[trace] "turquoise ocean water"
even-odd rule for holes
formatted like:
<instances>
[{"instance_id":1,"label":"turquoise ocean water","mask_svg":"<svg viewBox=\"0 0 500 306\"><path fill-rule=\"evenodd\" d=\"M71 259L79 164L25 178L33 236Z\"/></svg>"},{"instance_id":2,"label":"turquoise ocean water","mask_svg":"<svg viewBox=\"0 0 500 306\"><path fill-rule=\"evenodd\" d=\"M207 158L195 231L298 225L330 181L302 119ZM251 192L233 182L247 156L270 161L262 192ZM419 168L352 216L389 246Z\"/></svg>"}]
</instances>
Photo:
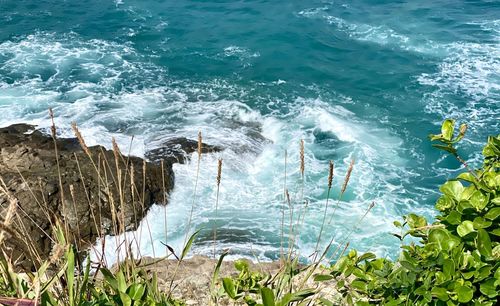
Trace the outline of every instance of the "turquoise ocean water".
<instances>
[{"instance_id":1,"label":"turquoise ocean water","mask_svg":"<svg viewBox=\"0 0 500 306\"><path fill-rule=\"evenodd\" d=\"M125 152L134 134L132 154L140 156L173 135L195 139L200 129L207 143L223 146L226 150L219 154L203 156L193 221L195 228L205 227L193 249L194 253L210 254L212 248L210 231L214 218L216 162L220 156L224 160L218 215L219 249L231 247L233 255L275 259L279 253L284 179L284 153L288 149L287 182L296 210L300 207L299 142L304 138L306 167L304 197L308 203L307 215L296 245L305 257L312 252L321 223L325 200L329 160L335 161L334 199L338 195L343 176L352 157L356 160L350 186L324 236L339 242L373 200L377 204L349 240L360 251L374 251L391 256L398 250L399 242L390 235L393 220L411 211L433 217L437 185L458 172L461 165L433 149L426 137L429 133L438 131L440 122L448 116L469 124L468 139L459 147L463 156L473 164L479 160L478 150L488 134L500 133L500 1L423 0L419 1L297 1L185 1L152 0L28 1L0 0L0 127L24 121L48 127L47 109L52 106L62 135L71 135L70 122L77 121L88 143L109 146L111 137L116 137ZM164 207L154 206L147 219L154 240L152 245L146 230L140 230L142 254L161 256L165 251L160 240L180 249L193 197L196 157L190 163L175 166L176 185L167 208L167 238L164 229ZM112 258L114 239L110 239L107 251Z\"/></svg>"}]
</instances>

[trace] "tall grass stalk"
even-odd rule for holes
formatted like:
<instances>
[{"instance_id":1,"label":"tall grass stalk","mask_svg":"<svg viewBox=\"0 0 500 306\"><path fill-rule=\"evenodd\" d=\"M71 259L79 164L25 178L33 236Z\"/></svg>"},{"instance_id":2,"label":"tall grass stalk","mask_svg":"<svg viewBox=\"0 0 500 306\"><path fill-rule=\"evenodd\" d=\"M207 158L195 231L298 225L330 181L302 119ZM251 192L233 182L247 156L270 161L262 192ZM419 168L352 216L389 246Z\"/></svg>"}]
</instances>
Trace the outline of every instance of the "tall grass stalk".
<instances>
[{"instance_id":1,"label":"tall grass stalk","mask_svg":"<svg viewBox=\"0 0 500 306\"><path fill-rule=\"evenodd\" d=\"M90 209L90 213L99 238L101 240L103 239L103 235L102 224L99 220L99 223L96 218L96 214L94 210L94 206L91 201L89 194L86 187L86 180L82 172L80 164L78 157L76 153L74 153L75 160L77 165L77 168L79 172L80 182L81 180L83 190L85 190L85 193L88 204ZM99 202L97 203L98 209L98 215L101 216L101 206Z\"/></svg>"},{"instance_id":2,"label":"tall grass stalk","mask_svg":"<svg viewBox=\"0 0 500 306\"><path fill-rule=\"evenodd\" d=\"M294 225L294 211L293 204L290 198L288 191L286 191L286 197L290 212L290 225L288 247L288 260L290 260L292 256L295 243L295 236L299 229L302 213L305 213L305 203L301 210L299 206L297 221ZM304 194L304 188L305 166L305 162L304 141L305 140L301 139L299 145L299 172L301 180L300 181L300 190L299 203L303 204Z\"/></svg>"},{"instance_id":3,"label":"tall grass stalk","mask_svg":"<svg viewBox=\"0 0 500 306\"><path fill-rule=\"evenodd\" d=\"M142 171L143 177L143 182L142 199L141 203L143 211L145 211L145 197L146 175L147 167L146 160L143 160L143 168L142 166L143 173ZM152 249L153 257L156 258L155 252L154 243L152 236L150 225L148 220L145 216L145 220L151 244Z\"/></svg>"},{"instance_id":4,"label":"tall grass stalk","mask_svg":"<svg viewBox=\"0 0 500 306\"><path fill-rule=\"evenodd\" d=\"M165 253L168 254L168 246L167 248L168 240L168 233L167 214L167 205L166 192L165 177L164 164L164 160L162 159L160 163L161 168L162 180L162 188L164 209L164 226L165 244L166 248Z\"/></svg>"},{"instance_id":5,"label":"tall grass stalk","mask_svg":"<svg viewBox=\"0 0 500 306\"><path fill-rule=\"evenodd\" d=\"M58 150L56 138L56 127L54 119L54 114L52 108L49 108L49 116L51 120L51 136L53 141L54 147L54 151L55 155L58 174L59 187L60 189L61 202L64 212L65 201L63 183L62 185L62 180L60 167ZM69 230L67 226L67 222L63 222L65 223L65 229L67 234L69 234Z\"/></svg>"},{"instance_id":6,"label":"tall grass stalk","mask_svg":"<svg viewBox=\"0 0 500 306\"><path fill-rule=\"evenodd\" d=\"M219 196L221 179L222 169L222 160L220 157L218 160L217 175L216 179L217 187L216 195L215 208L215 217L213 231L213 256L215 259L216 255L217 237L217 228L218 214Z\"/></svg>"},{"instance_id":7,"label":"tall grass stalk","mask_svg":"<svg viewBox=\"0 0 500 306\"><path fill-rule=\"evenodd\" d=\"M297 233L299 232L302 225L301 223L305 216L308 204L308 202L304 200L305 177L305 144L303 139L301 139L300 144L299 156L300 160L300 175L301 179L300 184L300 193L299 202L302 206L302 211L299 212L297 223L297 227L295 232Z\"/></svg>"},{"instance_id":8,"label":"tall grass stalk","mask_svg":"<svg viewBox=\"0 0 500 306\"><path fill-rule=\"evenodd\" d=\"M76 199L75 195L74 186L72 183L69 187L70 195L71 195L73 212L76 220L76 230L78 237L82 237L81 235L79 223L80 219L79 221L76 205ZM74 235L73 237L73 240L78 253L79 246L78 245L77 239Z\"/></svg>"},{"instance_id":9,"label":"tall grass stalk","mask_svg":"<svg viewBox=\"0 0 500 306\"><path fill-rule=\"evenodd\" d=\"M281 223L280 244L280 260L282 263L284 255L283 249L284 237L285 208L287 204L287 195L286 197L287 191L287 150L285 150L284 155L284 173L283 194L283 203L281 206Z\"/></svg>"},{"instance_id":10,"label":"tall grass stalk","mask_svg":"<svg viewBox=\"0 0 500 306\"><path fill-rule=\"evenodd\" d=\"M351 158L351 161L346 173L339 195L338 199L333 211L330 216L328 223L330 225L332 221L336 211L340 204L340 203L349 183L350 179L354 166L355 160Z\"/></svg>"},{"instance_id":11,"label":"tall grass stalk","mask_svg":"<svg viewBox=\"0 0 500 306\"><path fill-rule=\"evenodd\" d=\"M184 244L186 243L188 238L191 226L192 219L194 212L196 197L198 184L200 168L201 161L202 147L202 135L201 131L198 132L197 147L197 163L195 179L194 187L191 206L190 212L187 223Z\"/></svg>"},{"instance_id":12,"label":"tall grass stalk","mask_svg":"<svg viewBox=\"0 0 500 306\"><path fill-rule=\"evenodd\" d=\"M320 244L324 227L326 220L331 189L332 188L332 184L334 172L334 166L333 161L330 161L329 164L328 186L327 195L327 200L326 198L324 213L322 222L319 234L317 240L314 253L314 257L313 262L316 260L317 256L318 249Z\"/></svg>"},{"instance_id":13,"label":"tall grass stalk","mask_svg":"<svg viewBox=\"0 0 500 306\"><path fill-rule=\"evenodd\" d=\"M2 244L5 237L5 229L11 228L10 227L10 226L16 213L17 207L18 207L17 203L17 199L9 192L7 187L5 183L1 177L0 178L0 192L1 192L7 197L8 201L9 204L6 212L4 217L3 218L2 226L0 229L0 245Z\"/></svg>"},{"instance_id":14,"label":"tall grass stalk","mask_svg":"<svg viewBox=\"0 0 500 306\"><path fill-rule=\"evenodd\" d=\"M40 202L33 190L26 180L24 176L21 172L17 166L16 165L16 170L19 176L27 188L32 198L37 204L48 219L52 226L52 219L50 215L50 212L47 205L45 206L43 206L41 200Z\"/></svg>"}]
</instances>

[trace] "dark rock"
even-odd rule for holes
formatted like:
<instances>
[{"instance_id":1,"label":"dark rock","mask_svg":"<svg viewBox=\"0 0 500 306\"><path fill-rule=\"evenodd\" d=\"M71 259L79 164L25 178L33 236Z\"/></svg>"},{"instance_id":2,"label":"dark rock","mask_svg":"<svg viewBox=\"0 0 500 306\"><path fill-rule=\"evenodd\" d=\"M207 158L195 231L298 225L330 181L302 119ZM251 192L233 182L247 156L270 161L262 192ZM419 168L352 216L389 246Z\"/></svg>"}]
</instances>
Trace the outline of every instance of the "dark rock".
<instances>
[{"instance_id":1,"label":"dark rock","mask_svg":"<svg viewBox=\"0 0 500 306\"><path fill-rule=\"evenodd\" d=\"M190 154L197 151L198 147L198 141L193 140L182 137L178 137L174 138L170 138L163 142L161 147L148 151L145 155L147 159L153 162L158 162L163 159L166 163L184 163L188 159ZM221 147L209 145L202 143L201 149L202 153L211 153L223 151Z\"/></svg>"},{"instance_id":2,"label":"dark rock","mask_svg":"<svg viewBox=\"0 0 500 306\"><path fill-rule=\"evenodd\" d=\"M0 177L5 183L9 193L17 199L18 205L15 217L11 226L12 230L1 248L14 258L18 267L24 269L32 269L41 263L36 259L46 260L54 246L52 229L56 222L62 222L68 232L66 238L76 243L80 250L86 250L101 236L135 229L153 203L166 203L166 194L174 187L174 175L171 163L183 161L187 154L197 149L197 142L183 138L169 139L162 148L149 152L148 157L152 162L147 162L141 158L118 155L116 160L114 152L101 146L89 147L90 156L83 152L77 139L57 139L57 159L53 138L24 123L0 128ZM5 193L0 190L0 222L3 222L9 202ZM161 167L157 161L165 158L164 169L165 177L163 180ZM204 152L212 152L220 149L204 145Z\"/></svg>"}]
</instances>

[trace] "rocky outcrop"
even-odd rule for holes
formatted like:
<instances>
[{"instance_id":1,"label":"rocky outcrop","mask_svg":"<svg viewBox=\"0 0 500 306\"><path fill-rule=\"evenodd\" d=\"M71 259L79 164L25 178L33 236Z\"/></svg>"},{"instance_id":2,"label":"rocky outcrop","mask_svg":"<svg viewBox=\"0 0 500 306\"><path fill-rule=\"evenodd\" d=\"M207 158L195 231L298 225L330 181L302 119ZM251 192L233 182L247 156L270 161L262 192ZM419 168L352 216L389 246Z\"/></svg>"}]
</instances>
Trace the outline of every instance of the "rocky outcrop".
<instances>
[{"instance_id":1,"label":"rocky outcrop","mask_svg":"<svg viewBox=\"0 0 500 306\"><path fill-rule=\"evenodd\" d=\"M0 129L0 177L5 183L7 190L17 201L16 215L10 228L5 250L12 256L23 269L30 269L37 265L37 259L47 259L53 247L52 228L58 222L64 225L68 238L72 239L82 250L86 249L100 236L135 229L153 203L166 204L166 195L174 186L173 162L182 161L188 152L193 152L193 141L186 140L168 143L173 149L163 148L168 154L163 157L159 148L153 155L155 161L165 159L163 170L158 162L147 162L141 158L124 156L116 151L108 150L101 146L90 147L86 153L82 150L77 139L56 139L56 147L52 138L29 125L19 124ZM9 201L5 192L0 192L0 217L4 218ZM217 149L204 145L207 152Z\"/></svg>"},{"instance_id":2,"label":"rocky outcrop","mask_svg":"<svg viewBox=\"0 0 500 306\"><path fill-rule=\"evenodd\" d=\"M176 137L165 140L159 148L153 149L145 153L147 159L153 162L158 162L163 159L166 163L183 163L188 158L190 154L197 151L198 147L198 142L184 137ZM211 153L223 151L221 147L209 145L202 143L201 149L201 153Z\"/></svg>"}]
</instances>

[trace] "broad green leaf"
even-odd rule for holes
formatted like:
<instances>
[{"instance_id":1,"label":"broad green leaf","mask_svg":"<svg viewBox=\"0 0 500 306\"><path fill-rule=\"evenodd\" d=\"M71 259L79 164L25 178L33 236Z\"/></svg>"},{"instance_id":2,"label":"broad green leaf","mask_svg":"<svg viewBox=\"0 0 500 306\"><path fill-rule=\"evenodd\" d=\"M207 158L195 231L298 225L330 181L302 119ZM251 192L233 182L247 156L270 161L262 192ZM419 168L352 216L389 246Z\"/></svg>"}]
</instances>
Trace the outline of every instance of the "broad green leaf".
<instances>
[{"instance_id":1,"label":"broad green leaf","mask_svg":"<svg viewBox=\"0 0 500 306\"><path fill-rule=\"evenodd\" d=\"M465 187L463 191L462 192L460 201L461 200L470 200L471 197L476 190L477 192L477 189L475 185L473 184L468 185L470 186Z\"/></svg>"},{"instance_id":2,"label":"broad green leaf","mask_svg":"<svg viewBox=\"0 0 500 306\"><path fill-rule=\"evenodd\" d=\"M494 220L496 220L500 215L500 207L493 207L495 208L491 208L484 216L485 219Z\"/></svg>"},{"instance_id":3,"label":"broad green leaf","mask_svg":"<svg viewBox=\"0 0 500 306\"><path fill-rule=\"evenodd\" d=\"M359 278L360 279L367 280L367 275L365 271L360 268L356 267L355 267L352 274Z\"/></svg>"},{"instance_id":4,"label":"broad green leaf","mask_svg":"<svg viewBox=\"0 0 500 306\"><path fill-rule=\"evenodd\" d=\"M375 259L376 257L376 255L374 253L368 252L366 253L365 253L358 258L358 262L361 262L365 260Z\"/></svg>"},{"instance_id":5,"label":"broad green leaf","mask_svg":"<svg viewBox=\"0 0 500 306\"><path fill-rule=\"evenodd\" d=\"M431 291L432 295L436 297L440 300L442 301L446 301L449 300L449 295L446 289L445 288L437 287L433 287Z\"/></svg>"},{"instance_id":6,"label":"broad green leaf","mask_svg":"<svg viewBox=\"0 0 500 306\"><path fill-rule=\"evenodd\" d=\"M467 272L463 272L461 273L464 279L469 279L473 277L475 273L475 271L471 271Z\"/></svg>"},{"instance_id":7,"label":"broad green leaf","mask_svg":"<svg viewBox=\"0 0 500 306\"><path fill-rule=\"evenodd\" d=\"M450 119L446 119L443 123L441 129L441 133L444 139L451 141L451 140L453 136L455 121Z\"/></svg>"},{"instance_id":8,"label":"broad green leaf","mask_svg":"<svg viewBox=\"0 0 500 306\"><path fill-rule=\"evenodd\" d=\"M367 286L366 282L359 280L355 280L351 282L351 287L352 287L359 290L363 292L366 292L367 288Z\"/></svg>"},{"instance_id":9,"label":"broad green leaf","mask_svg":"<svg viewBox=\"0 0 500 306\"><path fill-rule=\"evenodd\" d=\"M418 269L416 265L413 264L408 261L404 260L400 260L399 262L401 265L402 266L411 271L415 272L419 272L421 270L419 269Z\"/></svg>"},{"instance_id":10,"label":"broad green leaf","mask_svg":"<svg viewBox=\"0 0 500 306\"><path fill-rule=\"evenodd\" d=\"M478 211L480 211L484 209L487 205L489 200L489 196L484 195L481 191L475 191L470 198L470 200L469 200L472 206Z\"/></svg>"},{"instance_id":11,"label":"broad green leaf","mask_svg":"<svg viewBox=\"0 0 500 306\"><path fill-rule=\"evenodd\" d=\"M333 271L336 271L344 273L347 267L351 264L351 260L348 257L344 256L345 257L341 257L335 264L333 268Z\"/></svg>"},{"instance_id":12,"label":"broad green leaf","mask_svg":"<svg viewBox=\"0 0 500 306\"><path fill-rule=\"evenodd\" d=\"M444 195L440 197L436 203L435 208L441 211L443 211L448 210L454 206L454 203L452 199L447 195Z\"/></svg>"},{"instance_id":13,"label":"broad green leaf","mask_svg":"<svg viewBox=\"0 0 500 306\"><path fill-rule=\"evenodd\" d=\"M467 303L472 300L473 294L473 289L466 286L457 286L459 287L455 288L455 291L458 297L458 301L461 303Z\"/></svg>"},{"instance_id":14,"label":"broad green leaf","mask_svg":"<svg viewBox=\"0 0 500 306\"><path fill-rule=\"evenodd\" d=\"M474 226L474 228L478 229L481 228L487 228L492 225L492 222L488 220L486 220L481 217L476 217L473 222Z\"/></svg>"},{"instance_id":15,"label":"broad green leaf","mask_svg":"<svg viewBox=\"0 0 500 306\"><path fill-rule=\"evenodd\" d=\"M477 272L474 280L475 282L479 282L488 277L489 277L493 268L493 267L488 265L481 268Z\"/></svg>"},{"instance_id":16,"label":"broad green leaf","mask_svg":"<svg viewBox=\"0 0 500 306\"><path fill-rule=\"evenodd\" d=\"M455 263L450 259L444 259L443 264L443 272L448 279L451 279L455 273Z\"/></svg>"},{"instance_id":17,"label":"broad green leaf","mask_svg":"<svg viewBox=\"0 0 500 306\"><path fill-rule=\"evenodd\" d=\"M489 297L490 298L494 298L500 295L497 289L496 290L495 280L494 278L490 278L490 279L480 284L480 292Z\"/></svg>"},{"instance_id":18,"label":"broad green leaf","mask_svg":"<svg viewBox=\"0 0 500 306\"><path fill-rule=\"evenodd\" d=\"M410 228L416 228L425 227L427 224L427 222L425 218L421 216L419 216L415 214L409 214L406 218L406 220Z\"/></svg>"},{"instance_id":19,"label":"broad green leaf","mask_svg":"<svg viewBox=\"0 0 500 306\"><path fill-rule=\"evenodd\" d=\"M446 282L448 279L444 273L440 271L437 271L435 274L435 284L440 285Z\"/></svg>"},{"instance_id":20,"label":"broad green leaf","mask_svg":"<svg viewBox=\"0 0 500 306\"><path fill-rule=\"evenodd\" d=\"M382 258L380 258L369 262L370 265L376 270L381 270L383 268L384 264L384 259Z\"/></svg>"},{"instance_id":21,"label":"broad green leaf","mask_svg":"<svg viewBox=\"0 0 500 306\"><path fill-rule=\"evenodd\" d=\"M499 140L496 138L492 136L491 136L489 137L488 138L488 142L484 149L483 150L483 155L486 157L491 157L500 156L500 149Z\"/></svg>"},{"instance_id":22,"label":"broad green leaf","mask_svg":"<svg viewBox=\"0 0 500 306\"><path fill-rule=\"evenodd\" d=\"M492 255L496 260L500 260L500 244L498 245L496 245L492 250Z\"/></svg>"},{"instance_id":23,"label":"broad green leaf","mask_svg":"<svg viewBox=\"0 0 500 306\"><path fill-rule=\"evenodd\" d=\"M472 232L474 232L474 226L472 221L466 220L467 221L463 221L457 228L457 232L461 238Z\"/></svg>"},{"instance_id":24,"label":"broad green leaf","mask_svg":"<svg viewBox=\"0 0 500 306\"><path fill-rule=\"evenodd\" d=\"M474 209L470 201L461 200L463 201L460 201L456 208L457 211L463 214L467 214L466 210L469 209Z\"/></svg>"},{"instance_id":25,"label":"broad green leaf","mask_svg":"<svg viewBox=\"0 0 500 306\"><path fill-rule=\"evenodd\" d=\"M432 229L429 234L429 242L434 243L438 246L438 249L443 250L449 250L455 247L460 244L460 240L456 237L450 234L447 230L437 228L439 229Z\"/></svg>"},{"instance_id":26,"label":"broad green leaf","mask_svg":"<svg viewBox=\"0 0 500 306\"><path fill-rule=\"evenodd\" d=\"M261 289L261 294L262 298L263 306L275 306L275 297L273 292L270 288L264 287L262 288Z\"/></svg>"},{"instance_id":27,"label":"broad green leaf","mask_svg":"<svg viewBox=\"0 0 500 306\"><path fill-rule=\"evenodd\" d=\"M457 202L461 200L461 195L464 190L464 188L461 182L459 181L453 180L449 180L451 181L448 181L440 187L440 191L449 196L457 201Z\"/></svg>"},{"instance_id":28,"label":"broad green leaf","mask_svg":"<svg viewBox=\"0 0 500 306\"><path fill-rule=\"evenodd\" d=\"M476 181L476 179L471 173L467 172L462 172L464 173L460 173L457 177L457 179L461 179L472 183Z\"/></svg>"},{"instance_id":29,"label":"broad green leaf","mask_svg":"<svg viewBox=\"0 0 500 306\"><path fill-rule=\"evenodd\" d=\"M241 272L242 271L248 271L249 269L249 265L247 261L243 259L239 259L241 260L236 260L234 263L235 269Z\"/></svg>"},{"instance_id":30,"label":"broad green leaf","mask_svg":"<svg viewBox=\"0 0 500 306\"><path fill-rule=\"evenodd\" d=\"M461 220L462 216L458 211L454 210L453 210L446 216L445 220L449 223L453 225L457 225L461 223Z\"/></svg>"},{"instance_id":31,"label":"broad green leaf","mask_svg":"<svg viewBox=\"0 0 500 306\"><path fill-rule=\"evenodd\" d=\"M138 283L134 283L127 289L127 293L132 300L136 301L140 301L144 295L146 289L144 285Z\"/></svg>"},{"instance_id":32,"label":"broad green leaf","mask_svg":"<svg viewBox=\"0 0 500 306\"><path fill-rule=\"evenodd\" d=\"M483 229L478 229L478 235L476 241L476 246L481 255L488 257L488 258L492 256L492 250L491 241L489 236L487 232Z\"/></svg>"},{"instance_id":33,"label":"broad green leaf","mask_svg":"<svg viewBox=\"0 0 500 306\"><path fill-rule=\"evenodd\" d=\"M319 282L328 281L334 278L332 275L326 274L316 274L314 277L314 281Z\"/></svg>"},{"instance_id":34,"label":"broad green leaf","mask_svg":"<svg viewBox=\"0 0 500 306\"><path fill-rule=\"evenodd\" d=\"M121 303L122 306L130 306L132 305L132 301L130 297L124 292L120 291L119 294L120 299Z\"/></svg>"},{"instance_id":35,"label":"broad green leaf","mask_svg":"<svg viewBox=\"0 0 500 306\"><path fill-rule=\"evenodd\" d=\"M237 294L235 286L233 280L230 278L223 278L223 286L225 291L228 295L230 298L235 299Z\"/></svg>"}]
</instances>

